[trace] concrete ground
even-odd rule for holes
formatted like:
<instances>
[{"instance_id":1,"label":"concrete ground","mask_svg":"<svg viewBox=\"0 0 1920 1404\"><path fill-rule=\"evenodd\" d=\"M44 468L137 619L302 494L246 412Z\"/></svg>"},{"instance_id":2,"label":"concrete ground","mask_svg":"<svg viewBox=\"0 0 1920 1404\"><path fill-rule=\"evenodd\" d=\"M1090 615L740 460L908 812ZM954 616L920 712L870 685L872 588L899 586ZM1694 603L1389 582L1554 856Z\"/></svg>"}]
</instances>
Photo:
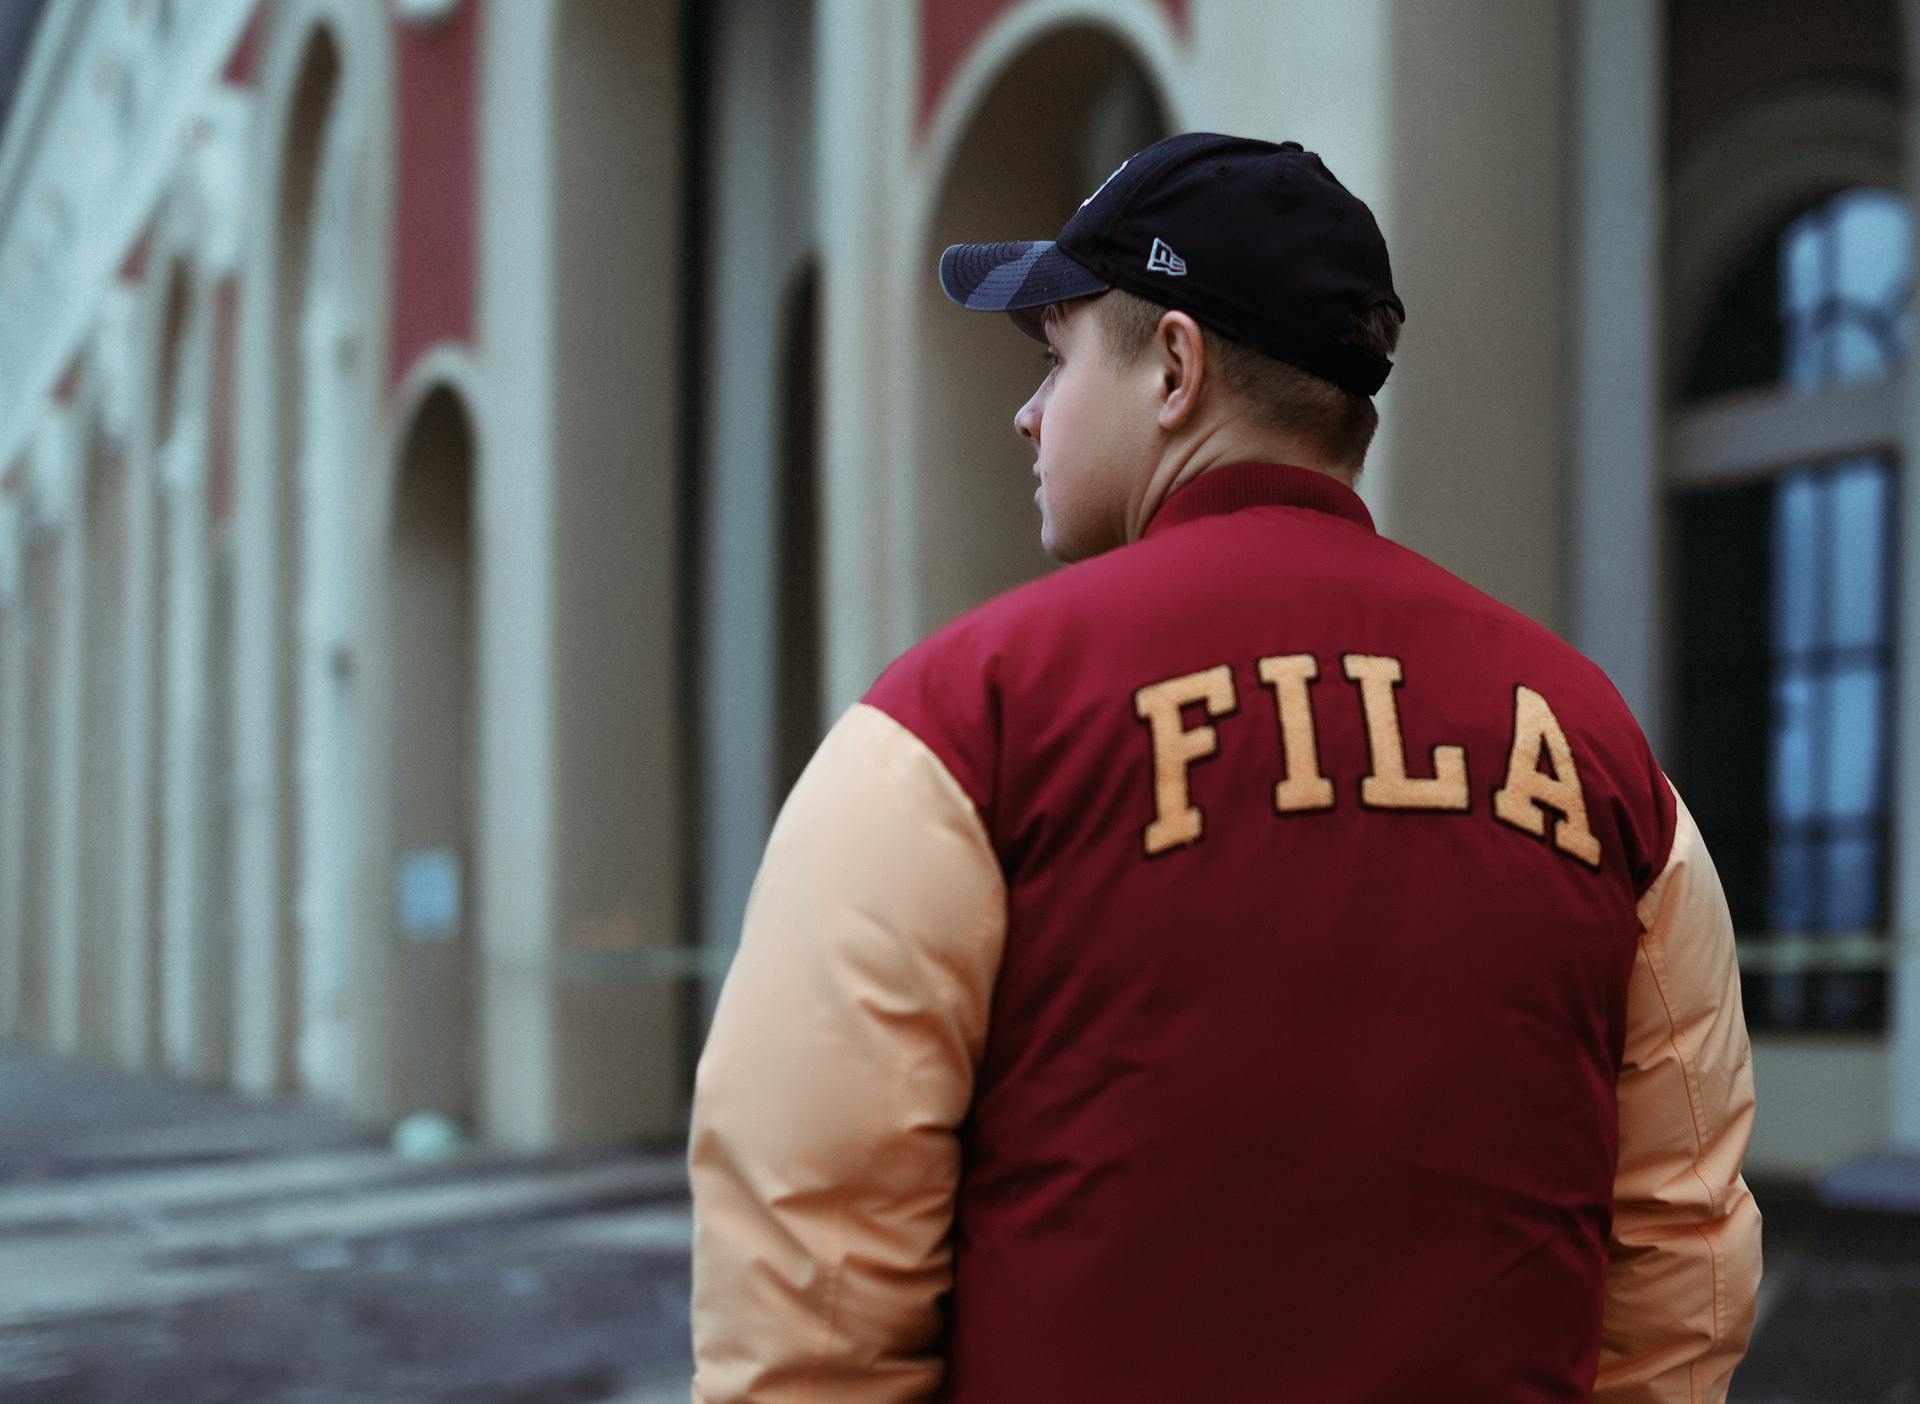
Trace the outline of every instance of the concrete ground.
<instances>
[{"instance_id":1,"label":"concrete ground","mask_svg":"<svg viewBox=\"0 0 1920 1404\"><path fill-rule=\"evenodd\" d=\"M469 1154L452 1162L404 1162L367 1129L304 1106L251 1104L172 1082L116 1076L70 1063L0 1050L0 1402L15 1404L556 1404L572 1401L660 1404L687 1400L689 1210L679 1157Z\"/></svg>"},{"instance_id":2,"label":"concrete ground","mask_svg":"<svg viewBox=\"0 0 1920 1404\"><path fill-rule=\"evenodd\" d=\"M679 1404L687 1399L689 1209L679 1156L468 1154L450 1163L400 1160L373 1131L304 1105L249 1103L170 1081L125 1076L0 1049L0 1404ZM1735 1378L1732 1404L1920 1404L1920 1214L1832 1210L1802 1186L1755 1184L1767 1223L1767 1278L1754 1345Z\"/></svg>"},{"instance_id":3,"label":"concrete ground","mask_svg":"<svg viewBox=\"0 0 1920 1404\"><path fill-rule=\"evenodd\" d=\"M1808 1187L1759 1181L1752 1185L1764 1217L1765 1278L1759 1302L1759 1322L1747 1358L1736 1373L1729 1404L1920 1404L1920 1213L1836 1209L1822 1203Z\"/></svg>"}]
</instances>

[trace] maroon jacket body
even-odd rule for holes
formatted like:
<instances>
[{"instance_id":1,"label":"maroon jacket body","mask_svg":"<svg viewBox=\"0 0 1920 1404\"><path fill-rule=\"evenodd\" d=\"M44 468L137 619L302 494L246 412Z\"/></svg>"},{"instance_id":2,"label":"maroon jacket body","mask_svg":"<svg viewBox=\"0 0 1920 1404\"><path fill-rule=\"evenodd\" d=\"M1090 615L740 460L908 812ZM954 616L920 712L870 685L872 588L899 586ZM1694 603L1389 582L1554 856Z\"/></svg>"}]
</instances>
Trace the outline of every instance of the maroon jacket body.
<instances>
[{"instance_id":1,"label":"maroon jacket body","mask_svg":"<svg viewBox=\"0 0 1920 1404\"><path fill-rule=\"evenodd\" d=\"M1140 543L1006 595L907 654L867 695L938 753L980 809L1007 876L1010 924L959 1191L949 1397L957 1401L1251 1399L1281 1378L1291 1399L1580 1400L1595 1375L1617 1143L1615 1098L1640 895L1664 863L1674 818L1660 774L1635 722L1602 672L1545 629L1376 533L1361 501L1332 479L1286 466L1234 466L1192 483L1158 512ZM1572 745L1601 862L1597 868L1493 816L1492 796L1506 781L1518 686L1544 696ZM1201 837L1148 856L1142 835L1157 816L1153 735L1134 704L1143 685L1229 667L1233 699L1217 717L1196 700L1182 719L1218 734L1188 771ZM1359 688L1342 671L1345 655L1398 658L1404 683L1393 691L1409 776L1432 777L1434 745L1465 749L1465 809L1378 808L1359 795L1373 762ZM1313 656L1311 717L1332 806L1279 814L1274 789L1287 773L1275 693L1255 673L1259 658Z\"/></svg>"},{"instance_id":2,"label":"maroon jacket body","mask_svg":"<svg viewBox=\"0 0 1920 1404\"><path fill-rule=\"evenodd\" d=\"M950 1201L950 1279L939 1301L939 1397L960 1404L1163 1401L1576 1401L1591 1397L1601 1359L1610 1265L1633 1252L1614 1232L1632 990L1651 888L1673 862L1683 810L1628 710L1602 671L1549 631L1376 532L1360 498L1333 479L1287 464L1217 468L1173 494L1137 543L1026 585L968 614L897 660L863 699L929 749L974 807L1004 890L1004 927ZM1752 1099L1735 1007L1708 1011L1726 1077L1681 1077L1644 1116L1685 1142L1645 1175L1652 1186L1692 1172ZM1709 1348L1725 1350L1742 1289L1708 1253ZM1736 1152L1694 1221L1751 1215ZM1670 1009L1643 1042L1681 1051Z\"/></svg>"}]
</instances>

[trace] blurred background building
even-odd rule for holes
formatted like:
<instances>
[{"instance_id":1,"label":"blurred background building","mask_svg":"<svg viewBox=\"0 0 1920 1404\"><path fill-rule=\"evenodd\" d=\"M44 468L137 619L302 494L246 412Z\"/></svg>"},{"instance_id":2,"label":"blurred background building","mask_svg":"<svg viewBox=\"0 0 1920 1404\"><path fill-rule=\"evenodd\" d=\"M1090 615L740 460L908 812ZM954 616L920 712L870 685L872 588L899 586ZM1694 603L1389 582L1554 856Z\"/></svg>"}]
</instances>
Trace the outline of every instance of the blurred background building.
<instances>
[{"instance_id":1,"label":"blurred background building","mask_svg":"<svg viewBox=\"0 0 1920 1404\"><path fill-rule=\"evenodd\" d=\"M1751 1166L1806 1177L1875 1147L1920 1148L1920 988L1900 937L1920 921L1920 503L1903 481L1920 414L1909 376L1920 3L1645 0L0 0L0 1039L264 1093L294 1092L378 1119L437 1109L505 1145L671 1142L683 1132L694 1060L772 816L820 733L892 657L956 612L1045 569L1014 412L1043 368L1008 324L951 309L933 276L938 250L957 239L1049 236L1122 157L1164 133L1197 127L1303 141L1376 211L1410 316L1362 489L1383 529L1568 637L1610 671L1704 826L1740 927L1761 1101Z\"/></svg>"}]
</instances>

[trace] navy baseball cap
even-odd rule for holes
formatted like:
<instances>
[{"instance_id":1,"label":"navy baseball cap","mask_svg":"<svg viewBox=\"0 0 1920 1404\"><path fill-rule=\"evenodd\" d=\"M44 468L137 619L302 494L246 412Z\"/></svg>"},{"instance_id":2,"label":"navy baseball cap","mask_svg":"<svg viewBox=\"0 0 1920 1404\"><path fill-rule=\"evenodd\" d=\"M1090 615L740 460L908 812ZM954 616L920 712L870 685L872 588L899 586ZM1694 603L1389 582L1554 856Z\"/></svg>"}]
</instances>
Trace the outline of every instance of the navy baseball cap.
<instances>
[{"instance_id":1,"label":"navy baseball cap","mask_svg":"<svg viewBox=\"0 0 1920 1404\"><path fill-rule=\"evenodd\" d=\"M1405 310L1392 285L1387 247L1369 208L1339 182L1318 155L1293 142L1274 142L1196 131L1165 138L1128 157L1080 206L1054 240L950 245L940 258L939 277L945 295L968 309L1007 312L1026 334L1044 341L1040 310L1048 304L1119 287L1161 305L1186 311L1203 325L1367 397L1383 386L1393 363L1349 341L1359 316L1383 301L1405 322Z\"/></svg>"}]
</instances>

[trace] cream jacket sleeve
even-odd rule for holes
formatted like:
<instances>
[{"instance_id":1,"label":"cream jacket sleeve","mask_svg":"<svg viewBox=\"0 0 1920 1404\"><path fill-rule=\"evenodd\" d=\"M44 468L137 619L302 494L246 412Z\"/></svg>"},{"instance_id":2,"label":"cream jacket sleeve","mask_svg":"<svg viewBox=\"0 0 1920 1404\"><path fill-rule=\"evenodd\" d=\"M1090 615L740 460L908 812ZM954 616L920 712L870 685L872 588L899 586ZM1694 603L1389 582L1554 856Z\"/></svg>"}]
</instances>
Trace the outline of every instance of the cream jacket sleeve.
<instances>
[{"instance_id":1,"label":"cream jacket sleeve","mask_svg":"<svg viewBox=\"0 0 1920 1404\"><path fill-rule=\"evenodd\" d=\"M956 1131L970 1107L1006 925L1005 884L977 809L933 752L888 714L860 703L835 724L795 786L775 825L749 899L740 948L726 979L697 1073L689 1156L695 1217L692 1316L696 1404L833 1401L837 1404L900 1404L932 1398L943 1378L941 1295L951 1286L950 1230L961 1162Z\"/></svg>"},{"instance_id":2,"label":"cream jacket sleeve","mask_svg":"<svg viewBox=\"0 0 1920 1404\"><path fill-rule=\"evenodd\" d=\"M1640 900L1641 938L1629 989L1625 1058L1618 1086L1620 1145L1600 1362L1594 1400L1608 1404L1719 1404L1747 1347L1761 1272L1761 1217L1740 1172L1754 1115L1754 1089L1731 921L1722 888L1692 817L1676 793L1676 829L1668 863Z\"/></svg>"}]
</instances>

